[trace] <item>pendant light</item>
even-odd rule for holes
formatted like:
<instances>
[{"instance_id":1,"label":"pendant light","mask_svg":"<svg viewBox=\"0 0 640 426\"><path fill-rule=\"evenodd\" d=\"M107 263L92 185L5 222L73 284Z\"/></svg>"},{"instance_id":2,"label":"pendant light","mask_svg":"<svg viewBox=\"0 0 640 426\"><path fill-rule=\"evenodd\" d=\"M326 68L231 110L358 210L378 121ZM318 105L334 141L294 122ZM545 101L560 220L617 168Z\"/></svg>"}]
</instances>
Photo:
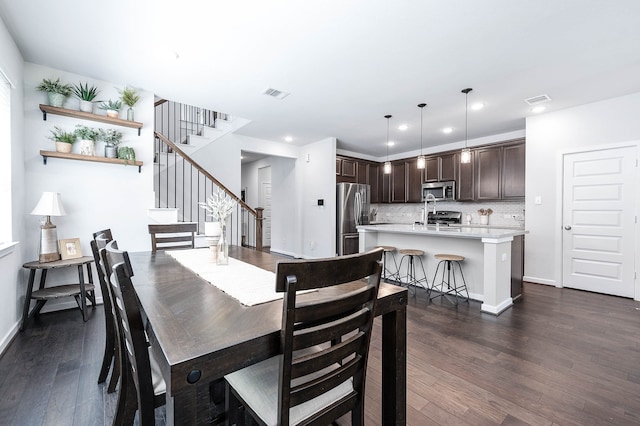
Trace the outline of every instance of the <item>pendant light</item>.
<instances>
[{"instance_id":1,"label":"pendant light","mask_svg":"<svg viewBox=\"0 0 640 426\"><path fill-rule=\"evenodd\" d=\"M420 130L420 154L417 159L417 169L425 169L426 164L426 160L424 155L423 154L422 149L423 151L423 108L428 105L426 103L422 103L417 105L421 110L421 117L420 121L421 125Z\"/></svg>"},{"instance_id":2,"label":"pendant light","mask_svg":"<svg viewBox=\"0 0 640 426\"><path fill-rule=\"evenodd\" d=\"M474 89L470 88L467 88L460 91L465 94L465 146L461 152L461 163L470 163L471 159L471 154L469 148L467 147L468 125L468 94Z\"/></svg>"},{"instance_id":3,"label":"pendant light","mask_svg":"<svg viewBox=\"0 0 640 426\"><path fill-rule=\"evenodd\" d=\"M389 127L390 119L393 115L387 115L383 116L387 119L387 137L386 141L387 151L387 159L383 166L383 173L386 174L390 174L392 170L391 164L389 160Z\"/></svg>"}]
</instances>

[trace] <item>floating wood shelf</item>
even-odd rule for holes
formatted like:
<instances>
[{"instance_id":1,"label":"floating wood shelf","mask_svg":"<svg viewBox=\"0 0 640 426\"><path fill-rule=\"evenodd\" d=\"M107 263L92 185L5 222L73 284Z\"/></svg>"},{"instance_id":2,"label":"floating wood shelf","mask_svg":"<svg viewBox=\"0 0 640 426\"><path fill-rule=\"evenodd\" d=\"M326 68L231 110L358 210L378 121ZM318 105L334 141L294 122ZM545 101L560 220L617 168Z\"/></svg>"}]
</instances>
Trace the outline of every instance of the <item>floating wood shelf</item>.
<instances>
[{"instance_id":1,"label":"floating wood shelf","mask_svg":"<svg viewBox=\"0 0 640 426\"><path fill-rule=\"evenodd\" d=\"M57 115L76 118L84 119L98 122L111 124L126 127L138 129L138 136L140 136L141 128L143 127L143 123L116 118L85 112L58 107L49 106L49 105L40 104L39 107L43 114L43 120L46 121L47 117L47 113Z\"/></svg>"},{"instance_id":2,"label":"floating wood shelf","mask_svg":"<svg viewBox=\"0 0 640 426\"><path fill-rule=\"evenodd\" d=\"M43 158L43 164L46 165L48 157L76 160L84 161L105 163L123 165L130 165L137 166L140 174L143 163L142 161L137 161L133 162L129 160L130 161L125 162L125 160L116 158L111 158L96 156L91 156L68 153L63 153L55 151L51 151L41 150L40 154Z\"/></svg>"}]
</instances>

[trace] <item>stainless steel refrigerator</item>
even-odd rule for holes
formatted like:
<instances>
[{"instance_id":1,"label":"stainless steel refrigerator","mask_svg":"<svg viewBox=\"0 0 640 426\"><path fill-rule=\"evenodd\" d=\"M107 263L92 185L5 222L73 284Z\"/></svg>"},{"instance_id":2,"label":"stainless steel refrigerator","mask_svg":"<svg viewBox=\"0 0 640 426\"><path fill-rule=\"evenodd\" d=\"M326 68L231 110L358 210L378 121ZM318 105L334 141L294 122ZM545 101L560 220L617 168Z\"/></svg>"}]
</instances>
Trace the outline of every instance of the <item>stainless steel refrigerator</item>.
<instances>
[{"instance_id":1,"label":"stainless steel refrigerator","mask_svg":"<svg viewBox=\"0 0 640 426\"><path fill-rule=\"evenodd\" d=\"M337 255L343 255L355 253L359 252L359 241L356 226L359 225L369 224L370 202L370 186L365 184L342 183L338 183L336 194L337 198L336 207L337 220L336 221L336 249Z\"/></svg>"}]
</instances>

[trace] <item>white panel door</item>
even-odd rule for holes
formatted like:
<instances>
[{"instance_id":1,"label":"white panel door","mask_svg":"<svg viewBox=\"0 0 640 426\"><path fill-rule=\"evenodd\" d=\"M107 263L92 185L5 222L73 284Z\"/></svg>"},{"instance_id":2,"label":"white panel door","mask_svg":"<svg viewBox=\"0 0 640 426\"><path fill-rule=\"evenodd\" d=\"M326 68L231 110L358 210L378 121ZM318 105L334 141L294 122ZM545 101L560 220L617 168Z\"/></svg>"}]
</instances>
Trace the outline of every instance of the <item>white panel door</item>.
<instances>
[{"instance_id":1,"label":"white panel door","mask_svg":"<svg viewBox=\"0 0 640 426\"><path fill-rule=\"evenodd\" d=\"M272 205L271 196L271 182L262 182L261 187L260 198L261 196L260 205L264 207L263 216L263 246L267 247L271 247L271 203Z\"/></svg>"},{"instance_id":2,"label":"white panel door","mask_svg":"<svg viewBox=\"0 0 640 426\"><path fill-rule=\"evenodd\" d=\"M563 285L567 287L626 297L634 297L635 217L635 201L637 189L636 178L636 147L627 147L614 149L564 155L563 201Z\"/></svg>"}]
</instances>

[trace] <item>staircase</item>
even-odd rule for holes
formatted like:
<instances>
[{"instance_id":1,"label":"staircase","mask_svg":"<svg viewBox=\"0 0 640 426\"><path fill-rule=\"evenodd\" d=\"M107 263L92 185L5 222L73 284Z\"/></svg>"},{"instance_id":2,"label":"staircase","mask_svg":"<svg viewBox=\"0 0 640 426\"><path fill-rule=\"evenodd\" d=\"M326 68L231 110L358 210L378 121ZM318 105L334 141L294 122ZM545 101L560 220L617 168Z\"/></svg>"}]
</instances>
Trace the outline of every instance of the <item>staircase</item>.
<instances>
[{"instance_id":1,"label":"staircase","mask_svg":"<svg viewBox=\"0 0 640 426\"><path fill-rule=\"evenodd\" d=\"M252 247L262 251L262 208L253 209L227 188L192 158L194 153L221 137L245 125L249 121L241 119L233 120L225 114L164 100L156 101L155 126L154 175L155 209L150 212L150 216L175 217L173 221L184 222L194 222L198 224L198 234L204 234L205 210L199 206L199 202L205 202L208 196L220 189L237 202L236 208L227 221L227 239L231 244Z\"/></svg>"}]
</instances>

